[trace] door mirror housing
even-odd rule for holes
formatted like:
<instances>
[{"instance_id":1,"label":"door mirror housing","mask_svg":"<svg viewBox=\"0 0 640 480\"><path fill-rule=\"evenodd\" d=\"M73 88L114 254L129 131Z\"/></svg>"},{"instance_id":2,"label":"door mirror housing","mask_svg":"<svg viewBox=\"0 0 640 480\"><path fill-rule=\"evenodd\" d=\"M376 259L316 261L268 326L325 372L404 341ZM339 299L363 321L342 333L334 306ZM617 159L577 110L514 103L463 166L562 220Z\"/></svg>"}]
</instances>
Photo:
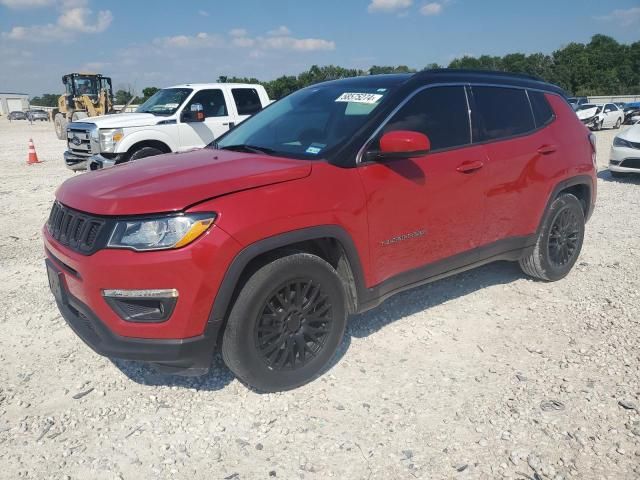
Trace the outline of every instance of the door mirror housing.
<instances>
[{"instance_id":1,"label":"door mirror housing","mask_svg":"<svg viewBox=\"0 0 640 480\"><path fill-rule=\"evenodd\" d=\"M182 120L187 123L198 122L202 122L205 120L205 116L202 104L198 103L192 103L189 110L185 109L182 114Z\"/></svg>"},{"instance_id":2,"label":"door mirror housing","mask_svg":"<svg viewBox=\"0 0 640 480\"><path fill-rule=\"evenodd\" d=\"M380 161L411 158L426 155L431 149L430 141L427 135L419 132L407 130L398 130L385 133L379 140L380 150L370 151L366 153L367 160L376 161Z\"/></svg>"}]
</instances>

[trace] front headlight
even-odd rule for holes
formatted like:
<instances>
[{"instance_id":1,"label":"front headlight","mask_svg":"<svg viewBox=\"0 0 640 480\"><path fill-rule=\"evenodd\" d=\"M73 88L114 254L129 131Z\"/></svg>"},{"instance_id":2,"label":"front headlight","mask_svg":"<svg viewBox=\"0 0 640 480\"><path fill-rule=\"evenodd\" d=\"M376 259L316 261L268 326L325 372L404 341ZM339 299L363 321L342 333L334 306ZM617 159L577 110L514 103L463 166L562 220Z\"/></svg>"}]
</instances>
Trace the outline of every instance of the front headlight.
<instances>
[{"instance_id":1,"label":"front headlight","mask_svg":"<svg viewBox=\"0 0 640 480\"><path fill-rule=\"evenodd\" d=\"M620 147L630 148L634 148L634 146L629 142L619 137L615 137L613 141L613 146Z\"/></svg>"},{"instance_id":2,"label":"front headlight","mask_svg":"<svg viewBox=\"0 0 640 480\"><path fill-rule=\"evenodd\" d=\"M114 129L99 129L99 140L101 152L113 152L117 143L124 137L123 130L124 129L118 128Z\"/></svg>"},{"instance_id":3,"label":"front headlight","mask_svg":"<svg viewBox=\"0 0 640 480\"><path fill-rule=\"evenodd\" d=\"M213 223L216 217L216 213L199 213L174 216L168 216L136 220L127 220L117 221L108 243L107 248L126 248L141 251L172 249L178 248L188 245L206 232Z\"/></svg>"}]
</instances>

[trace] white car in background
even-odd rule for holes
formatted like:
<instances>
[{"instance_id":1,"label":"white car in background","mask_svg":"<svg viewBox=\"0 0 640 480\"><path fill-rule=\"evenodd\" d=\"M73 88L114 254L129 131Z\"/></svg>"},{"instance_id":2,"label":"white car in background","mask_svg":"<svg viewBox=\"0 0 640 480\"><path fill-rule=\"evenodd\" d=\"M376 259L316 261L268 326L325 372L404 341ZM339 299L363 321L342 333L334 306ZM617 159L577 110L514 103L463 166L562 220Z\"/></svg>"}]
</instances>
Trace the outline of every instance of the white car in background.
<instances>
[{"instance_id":1,"label":"white car in background","mask_svg":"<svg viewBox=\"0 0 640 480\"><path fill-rule=\"evenodd\" d=\"M592 104L582 104L577 108L576 113L578 117L584 125L593 130L600 130L604 128L614 128L618 129L624 121L624 114L623 110L613 103L607 103L602 105Z\"/></svg>"},{"instance_id":2,"label":"white car in background","mask_svg":"<svg viewBox=\"0 0 640 480\"><path fill-rule=\"evenodd\" d=\"M640 174L640 123L637 123L619 134L615 137L611 148L609 168L612 176L616 177L620 177L628 173L636 173Z\"/></svg>"},{"instance_id":3,"label":"white car in background","mask_svg":"<svg viewBox=\"0 0 640 480\"><path fill-rule=\"evenodd\" d=\"M271 103L267 93L263 86L255 84L215 83L211 84L183 84L159 90L133 113L112 114L87 118L67 124L68 150L63 154L67 167L73 170L95 170L146 157L167 153L184 151L203 147L239 123Z\"/></svg>"}]
</instances>

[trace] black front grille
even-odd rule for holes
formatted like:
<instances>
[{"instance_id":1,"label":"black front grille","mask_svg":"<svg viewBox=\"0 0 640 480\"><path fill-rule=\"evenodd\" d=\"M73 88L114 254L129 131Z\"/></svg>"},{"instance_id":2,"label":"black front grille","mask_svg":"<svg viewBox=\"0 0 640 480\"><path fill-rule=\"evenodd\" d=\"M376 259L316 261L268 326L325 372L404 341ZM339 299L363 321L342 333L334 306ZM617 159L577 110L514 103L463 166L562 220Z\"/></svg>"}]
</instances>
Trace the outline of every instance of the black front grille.
<instances>
[{"instance_id":1,"label":"black front grille","mask_svg":"<svg viewBox=\"0 0 640 480\"><path fill-rule=\"evenodd\" d=\"M104 218L97 217L71 209L58 202L55 202L50 213L47 224L47 228L52 237L60 243L68 247L73 250L86 255L90 255L103 246L101 240L106 232L106 222Z\"/></svg>"},{"instance_id":2,"label":"black front grille","mask_svg":"<svg viewBox=\"0 0 640 480\"><path fill-rule=\"evenodd\" d=\"M640 169L640 158L627 158L622 161L620 165L621 167L632 168Z\"/></svg>"}]
</instances>

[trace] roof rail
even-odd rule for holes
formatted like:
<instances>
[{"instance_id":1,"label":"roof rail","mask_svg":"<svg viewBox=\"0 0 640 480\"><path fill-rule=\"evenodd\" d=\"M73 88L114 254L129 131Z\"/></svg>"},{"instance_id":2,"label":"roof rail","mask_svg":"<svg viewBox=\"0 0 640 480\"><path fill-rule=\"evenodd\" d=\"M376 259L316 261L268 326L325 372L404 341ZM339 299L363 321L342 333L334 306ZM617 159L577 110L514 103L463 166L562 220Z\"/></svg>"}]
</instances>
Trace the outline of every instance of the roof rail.
<instances>
[{"instance_id":1,"label":"roof rail","mask_svg":"<svg viewBox=\"0 0 640 480\"><path fill-rule=\"evenodd\" d=\"M466 74L490 76L509 78L518 78L544 82L545 80L539 77L522 73L514 73L502 71L475 69L439 68L441 69L436 69L422 70L415 75L434 74Z\"/></svg>"}]
</instances>

